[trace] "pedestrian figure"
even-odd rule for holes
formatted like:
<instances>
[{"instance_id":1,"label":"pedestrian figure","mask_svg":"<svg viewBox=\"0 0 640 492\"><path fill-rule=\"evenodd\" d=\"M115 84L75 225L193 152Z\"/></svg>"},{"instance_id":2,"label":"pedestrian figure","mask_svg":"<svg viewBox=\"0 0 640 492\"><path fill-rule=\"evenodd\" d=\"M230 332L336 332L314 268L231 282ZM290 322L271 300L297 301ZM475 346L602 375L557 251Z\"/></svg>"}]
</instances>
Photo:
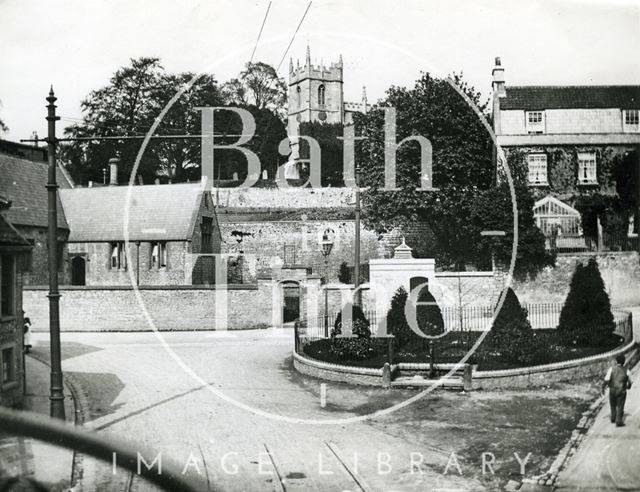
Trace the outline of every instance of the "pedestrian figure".
<instances>
[{"instance_id":1,"label":"pedestrian figure","mask_svg":"<svg viewBox=\"0 0 640 492\"><path fill-rule=\"evenodd\" d=\"M618 427L624 426L623 418L624 416L624 407L626 399L627 390L631 388L631 375L629 371L624 368L625 356L621 354L616 357L616 364L608 369L604 379L603 388L609 387L609 397L611 412L610 418L612 423L615 422Z\"/></svg>"},{"instance_id":2,"label":"pedestrian figure","mask_svg":"<svg viewBox=\"0 0 640 492\"><path fill-rule=\"evenodd\" d=\"M29 353L32 347L31 336L31 322L29 317L24 316L24 310L23 313L23 321L24 325L23 338L23 342L25 353Z\"/></svg>"}]
</instances>

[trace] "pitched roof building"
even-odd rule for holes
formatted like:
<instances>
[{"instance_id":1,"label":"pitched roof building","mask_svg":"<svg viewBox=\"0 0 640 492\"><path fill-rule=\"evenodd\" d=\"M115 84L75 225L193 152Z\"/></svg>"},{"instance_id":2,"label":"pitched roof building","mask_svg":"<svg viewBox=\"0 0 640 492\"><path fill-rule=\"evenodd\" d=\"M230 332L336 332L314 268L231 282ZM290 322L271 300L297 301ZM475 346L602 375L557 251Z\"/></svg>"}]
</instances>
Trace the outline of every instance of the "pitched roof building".
<instances>
[{"instance_id":1,"label":"pitched roof building","mask_svg":"<svg viewBox=\"0 0 640 492\"><path fill-rule=\"evenodd\" d=\"M549 207L537 207L534 212L539 225L548 237L559 235L585 237L578 249L635 249L637 240L638 211L632 207L637 191L628 189L640 157L640 85L580 86L509 86L505 81L505 70L497 57L493 72L493 122L497 140L504 151L513 176L524 176L536 199L551 198L561 201L563 210L571 213L553 215L539 212ZM572 239L570 245L579 244Z\"/></svg>"},{"instance_id":2,"label":"pitched roof building","mask_svg":"<svg viewBox=\"0 0 640 492\"><path fill-rule=\"evenodd\" d=\"M48 179L48 166L46 162L0 153L0 194L12 202L12 207L5 212L5 218L33 245L23 276L24 285L43 285L47 283L48 274L47 255L48 201L46 186ZM69 227L59 199L58 201L58 226L60 281L65 284L68 280L68 265L64 260L66 256L65 242L69 234ZM58 166L58 183L61 189L68 189L74 185L63 166Z\"/></svg>"},{"instance_id":3,"label":"pitched roof building","mask_svg":"<svg viewBox=\"0 0 640 492\"><path fill-rule=\"evenodd\" d=\"M123 187L114 186L91 188L79 188L60 190L60 197L70 231L68 242L72 285L130 285L133 277L138 285L174 285L215 283L212 257L200 256L220 252L220 231L212 198L203 183ZM128 239L129 251L125 245Z\"/></svg>"}]
</instances>

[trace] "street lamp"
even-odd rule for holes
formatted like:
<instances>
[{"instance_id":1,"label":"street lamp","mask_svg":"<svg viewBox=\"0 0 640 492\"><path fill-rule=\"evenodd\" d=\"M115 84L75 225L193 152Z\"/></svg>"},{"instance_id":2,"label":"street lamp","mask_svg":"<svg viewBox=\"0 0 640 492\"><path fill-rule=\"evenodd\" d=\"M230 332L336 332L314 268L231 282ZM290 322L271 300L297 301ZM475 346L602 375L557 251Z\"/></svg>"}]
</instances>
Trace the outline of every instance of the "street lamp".
<instances>
[{"instance_id":1,"label":"street lamp","mask_svg":"<svg viewBox=\"0 0 640 492\"><path fill-rule=\"evenodd\" d=\"M329 321L328 302L328 257L330 254L334 243L333 238L334 234L332 229L327 229L323 232L322 241L320 242L321 248L321 252L324 258L324 262L325 266L324 270L325 298L325 319L324 321L325 335L328 339L329 334L328 319Z\"/></svg>"},{"instance_id":2,"label":"street lamp","mask_svg":"<svg viewBox=\"0 0 640 492\"><path fill-rule=\"evenodd\" d=\"M48 181L46 187L48 194L48 255L49 277L49 295L50 334L51 368L50 391L50 416L65 421L65 414L62 371L61 362L59 304L58 271L57 207L56 156L57 143L55 122L60 119L56 114L56 99L52 86L49 95L46 99L48 103L47 108L48 135L47 139L48 147Z\"/></svg>"}]
</instances>

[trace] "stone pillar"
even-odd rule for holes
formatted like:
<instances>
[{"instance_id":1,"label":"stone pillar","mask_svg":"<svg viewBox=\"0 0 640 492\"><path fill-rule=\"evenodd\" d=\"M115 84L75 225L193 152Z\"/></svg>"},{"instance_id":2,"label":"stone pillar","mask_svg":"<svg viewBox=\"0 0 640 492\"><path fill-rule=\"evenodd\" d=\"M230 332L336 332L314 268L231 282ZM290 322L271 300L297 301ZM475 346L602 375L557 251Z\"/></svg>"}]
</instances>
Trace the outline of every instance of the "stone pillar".
<instances>
[{"instance_id":1,"label":"stone pillar","mask_svg":"<svg viewBox=\"0 0 640 492\"><path fill-rule=\"evenodd\" d=\"M306 306L304 319L308 322L310 317L318 317L322 311L320 307L323 302L322 294L323 295L321 284L321 276L308 276L304 283L304 302Z\"/></svg>"}]
</instances>

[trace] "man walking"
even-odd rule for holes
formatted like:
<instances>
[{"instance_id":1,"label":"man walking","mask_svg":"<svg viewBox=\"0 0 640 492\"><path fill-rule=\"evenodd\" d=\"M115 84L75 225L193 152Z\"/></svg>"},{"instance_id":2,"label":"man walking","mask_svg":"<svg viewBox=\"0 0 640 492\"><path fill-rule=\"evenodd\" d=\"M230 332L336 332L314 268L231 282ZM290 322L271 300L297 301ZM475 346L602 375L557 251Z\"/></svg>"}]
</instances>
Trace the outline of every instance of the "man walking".
<instances>
[{"instance_id":1,"label":"man walking","mask_svg":"<svg viewBox=\"0 0 640 492\"><path fill-rule=\"evenodd\" d=\"M625 356L621 354L616 357L616 364L608 369L604 379L603 388L609 387L609 397L611 412L611 423L615 422L617 427L624 426L623 418L624 416L624 407L626 399L627 390L631 388L631 375L629 371L624 368Z\"/></svg>"}]
</instances>

